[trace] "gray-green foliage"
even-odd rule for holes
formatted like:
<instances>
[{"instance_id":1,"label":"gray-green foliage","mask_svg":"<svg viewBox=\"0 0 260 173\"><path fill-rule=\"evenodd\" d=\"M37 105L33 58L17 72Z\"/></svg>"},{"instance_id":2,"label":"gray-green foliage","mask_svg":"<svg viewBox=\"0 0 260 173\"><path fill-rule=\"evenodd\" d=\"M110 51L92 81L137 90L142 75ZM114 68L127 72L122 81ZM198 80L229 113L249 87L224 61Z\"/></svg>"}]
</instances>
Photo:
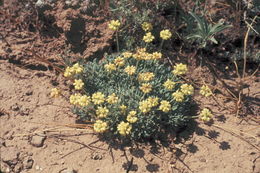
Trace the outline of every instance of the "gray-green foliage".
<instances>
[{"instance_id":1,"label":"gray-green foliage","mask_svg":"<svg viewBox=\"0 0 260 173\"><path fill-rule=\"evenodd\" d=\"M186 124L187 122L190 109L190 103L191 99L190 96L185 96L184 102L177 102L172 99L172 93L178 90L183 82L180 78L173 75L169 66L168 67L157 60L138 60L131 58L126 59L125 65L122 67L118 67L116 71L108 72L103 66L109 62L113 62L118 55L106 56L106 59L101 61L95 60L92 62L88 62L84 67L83 79L85 84L85 89L89 95L91 95L96 92L102 92L107 96L114 93L119 97L119 102L115 104L104 103L102 106L106 106L110 112L106 118L102 118L103 121L108 122L109 126L109 130L106 134L118 137L120 136L117 131L117 125L121 122L126 120L127 113L132 110L137 111L138 122L132 124L132 129L131 133L128 137L135 140L143 140L149 138L158 138L162 135L164 135L170 131L174 131L177 128ZM163 112L158 109L159 105L147 113L142 113L139 109L139 102L144 100L151 96L159 98L159 102L163 100L171 101L171 110L168 112ZM144 72L152 72L156 75L153 80L149 82L153 87L152 92L144 94L139 88L140 86L140 81L138 81L138 74ZM86 108L78 108L76 112L80 115L82 119L94 121L98 119L95 115L95 110L90 113L86 113L86 111L81 111ZM163 87L163 84L168 78L176 82L175 88L171 91L167 90ZM136 73L130 77L125 71L124 73L124 68L129 65L133 65L137 67ZM125 114L120 111L120 105L127 105L127 111ZM93 105L85 109L96 109L96 105Z\"/></svg>"}]
</instances>

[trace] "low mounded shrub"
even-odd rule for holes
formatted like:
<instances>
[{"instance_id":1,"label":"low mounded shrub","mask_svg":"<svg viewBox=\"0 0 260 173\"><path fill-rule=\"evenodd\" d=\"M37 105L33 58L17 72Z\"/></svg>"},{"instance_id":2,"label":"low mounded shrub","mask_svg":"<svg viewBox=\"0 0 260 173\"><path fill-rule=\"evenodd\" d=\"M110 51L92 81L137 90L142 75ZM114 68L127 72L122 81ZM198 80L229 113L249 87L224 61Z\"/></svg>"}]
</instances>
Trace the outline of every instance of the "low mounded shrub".
<instances>
[{"instance_id":1,"label":"low mounded shrub","mask_svg":"<svg viewBox=\"0 0 260 173\"><path fill-rule=\"evenodd\" d=\"M134 52L125 52L114 55L109 55L104 59L99 61L95 60L82 66L77 63L72 66L67 68L64 75L75 79L74 83L75 89L80 91L70 96L70 101L74 106L74 110L82 119L92 122L94 131L98 133L121 139L126 138L133 140L137 140L154 139L158 138L162 135L171 132L184 125L188 122L192 94L194 89L191 85L185 83L180 76L186 73L188 67L183 64L176 64L173 69L160 61L163 55L159 52L148 53L145 48L139 48Z\"/></svg>"}]
</instances>

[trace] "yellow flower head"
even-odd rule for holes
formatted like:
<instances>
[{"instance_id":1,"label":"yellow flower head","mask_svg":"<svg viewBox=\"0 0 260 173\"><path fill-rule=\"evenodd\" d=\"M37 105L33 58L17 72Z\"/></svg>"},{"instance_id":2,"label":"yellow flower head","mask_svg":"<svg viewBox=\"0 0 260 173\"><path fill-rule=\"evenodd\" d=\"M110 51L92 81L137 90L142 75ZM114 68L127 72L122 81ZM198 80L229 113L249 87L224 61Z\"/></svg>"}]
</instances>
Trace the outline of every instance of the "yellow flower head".
<instances>
[{"instance_id":1,"label":"yellow flower head","mask_svg":"<svg viewBox=\"0 0 260 173\"><path fill-rule=\"evenodd\" d=\"M151 106L152 107L154 107L158 105L159 103L159 98L157 97L149 97L147 100Z\"/></svg>"},{"instance_id":2,"label":"yellow flower head","mask_svg":"<svg viewBox=\"0 0 260 173\"><path fill-rule=\"evenodd\" d=\"M71 67L74 73L77 74L82 73L83 69L83 66L79 65L79 63L74 64L72 67Z\"/></svg>"},{"instance_id":3,"label":"yellow flower head","mask_svg":"<svg viewBox=\"0 0 260 173\"><path fill-rule=\"evenodd\" d=\"M181 75L185 74L188 70L187 65L180 63L181 64L177 64L174 66L174 70L172 71L174 75Z\"/></svg>"},{"instance_id":4,"label":"yellow flower head","mask_svg":"<svg viewBox=\"0 0 260 173\"><path fill-rule=\"evenodd\" d=\"M120 57L117 57L114 61L114 63L118 66L123 66L125 63L124 58Z\"/></svg>"},{"instance_id":5,"label":"yellow flower head","mask_svg":"<svg viewBox=\"0 0 260 173\"><path fill-rule=\"evenodd\" d=\"M135 111L130 111L127 117L127 121L130 123L135 123L138 119L136 115L138 113Z\"/></svg>"},{"instance_id":6,"label":"yellow flower head","mask_svg":"<svg viewBox=\"0 0 260 173\"><path fill-rule=\"evenodd\" d=\"M211 120L213 116L210 110L206 108L205 108L201 111L200 115L200 119L205 122L207 122Z\"/></svg>"},{"instance_id":7,"label":"yellow flower head","mask_svg":"<svg viewBox=\"0 0 260 173\"><path fill-rule=\"evenodd\" d=\"M64 76L67 77L72 77L70 76L74 75L74 71L72 67L68 67L65 69Z\"/></svg>"},{"instance_id":8,"label":"yellow flower head","mask_svg":"<svg viewBox=\"0 0 260 173\"><path fill-rule=\"evenodd\" d=\"M123 105L120 106L121 113L125 113L127 108L127 106Z\"/></svg>"},{"instance_id":9,"label":"yellow flower head","mask_svg":"<svg viewBox=\"0 0 260 173\"><path fill-rule=\"evenodd\" d=\"M164 40L168 40L172 35L172 34L167 28L166 30L162 30L160 33L160 37Z\"/></svg>"},{"instance_id":10,"label":"yellow flower head","mask_svg":"<svg viewBox=\"0 0 260 173\"><path fill-rule=\"evenodd\" d=\"M61 92L60 90L56 88L52 88L51 90L50 97L55 98L60 96Z\"/></svg>"},{"instance_id":11,"label":"yellow flower head","mask_svg":"<svg viewBox=\"0 0 260 173\"><path fill-rule=\"evenodd\" d=\"M128 66L123 70L129 75L133 75L135 73L136 69L136 67L134 66Z\"/></svg>"},{"instance_id":12,"label":"yellow flower head","mask_svg":"<svg viewBox=\"0 0 260 173\"><path fill-rule=\"evenodd\" d=\"M192 95L194 91L194 89L192 85L184 84L182 85L181 86L181 92L185 95Z\"/></svg>"},{"instance_id":13,"label":"yellow flower head","mask_svg":"<svg viewBox=\"0 0 260 173\"><path fill-rule=\"evenodd\" d=\"M130 134L132 128L131 124L127 123L129 122L124 122L122 121L119 125L118 123L117 129L120 135L121 134L123 136L125 136L129 134Z\"/></svg>"},{"instance_id":14,"label":"yellow flower head","mask_svg":"<svg viewBox=\"0 0 260 173\"><path fill-rule=\"evenodd\" d=\"M162 57L162 53L158 52L154 52L152 55L152 59L157 60L157 59L161 59Z\"/></svg>"},{"instance_id":15,"label":"yellow flower head","mask_svg":"<svg viewBox=\"0 0 260 173\"><path fill-rule=\"evenodd\" d=\"M211 90L208 86L204 85L203 85L200 90L200 94L201 94L206 97L211 96L212 95L212 91Z\"/></svg>"},{"instance_id":16,"label":"yellow flower head","mask_svg":"<svg viewBox=\"0 0 260 173\"><path fill-rule=\"evenodd\" d=\"M146 51L146 48L139 48L137 49L135 54L133 54L133 58L135 58L137 60L142 60L146 58L148 54Z\"/></svg>"},{"instance_id":17,"label":"yellow flower head","mask_svg":"<svg viewBox=\"0 0 260 173\"><path fill-rule=\"evenodd\" d=\"M145 22L142 24L142 28L145 32L150 31L151 31L153 27L151 23L147 22Z\"/></svg>"},{"instance_id":18,"label":"yellow flower head","mask_svg":"<svg viewBox=\"0 0 260 173\"><path fill-rule=\"evenodd\" d=\"M147 43L153 42L152 41L156 38L150 33L152 32L148 32L148 34L147 32L145 36L144 34L143 40Z\"/></svg>"},{"instance_id":19,"label":"yellow flower head","mask_svg":"<svg viewBox=\"0 0 260 173\"><path fill-rule=\"evenodd\" d=\"M148 101L148 100L144 100L140 102L139 103L139 108L142 113L146 113L150 111L152 107L151 102Z\"/></svg>"},{"instance_id":20,"label":"yellow flower head","mask_svg":"<svg viewBox=\"0 0 260 173\"><path fill-rule=\"evenodd\" d=\"M145 82L152 80L154 77L155 76L154 73L150 72L143 72L145 73L140 73L138 76L138 80L141 81L147 81Z\"/></svg>"},{"instance_id":21,"label":"yellow flower head","mask_svg":"<svg viewBox=\"0 0 260 173\"><path fill-rule=\"evenodd\" d=\"M111 29L115 31L116 30L118 30L121 24L119 21L120 20L111 20L109 24L108 25L109 29Z\"/></svg>"},{"instance_id":22,"label":"yellow flower head","mask_svg":"<svg viewBox=\"0 0 260 173\"><path fill-rule=\"evenodd\" d=\"M172 90L175 86L175 82L169 79L168 78L166 82L164 82L163 86L168 90Z\"/></svg>"},{"instance_id":23,"label":"yellow flower head","mask_svg":"<svg viewBox=\"0 0 260 173\"><path fill-rule=\"evenodd\" d=\"M84 95L78 98L78 104L81 106L88 106L91 101L90 97L86 95Z\"/></svg>"},{"instance_id":24,"label":"yellow flower head","mask_svg":"<svg viewBox=\"0 0 260 173\"><path fill-rule=\"evenodd\" d=\"M114 93L110 95L109 95L107 99L107 102L110 104L114 104L118 102L118 96L117 98L115 93Z\"/></svg>"},{"instance_id":25,"label":"yellow flower head","mask_svg":"<svg viewBox=\"0 0 260 173\"><path fill-rule=\"evenodd\" d=\"M66 77L70 77L76 74L78 74L82 72L83 70L83 66L79 65L79 63L74 64L72 67L68 67L65 69L64 76Z\"/></svg>"},{"instance_id":26,"label":"yellow flower head","mask_svg":"<svg viewBox=\"0 0 260 173\"><path fill-rule=\"evenodd\" d=\"M122 54L124 58L130 58L133 54L130 52L123 52Z\"/></svg>"},{"instance_id":27,"label":"yellow flower head","mask_svg":"<svg viewBox=\"0 0 260 173\"><path fill-rule=\"evenodd\" d=\"M143 83L141 87L140 85L140 90L145 93L148 93L152 91L152 85L148 83Z\"/></svg>"},{"instance_id":28,"label":"yellow flower head","mask_svg":"<svg viewBox=\"0 0 260 173\"><path fill-rule=\"evenodd\" d=\"M97 92L93 94L92 97L92 102L97 105L103 103L105 100L105 95L100 92Z\"/></svg>"},{"instance_id":29,"label":"yellow flower head","mask_svg":"<svg viewBox=\"0 0 260 173\"><path fill-rule=\"evenodd\" d=\"M162 100L160 106L159 105L159 110L160 110L164 112L169 112L171 109L171 105L168 101L164 100Z\"/></svg>"},{"instance_id":30,"label":"yellow flower head","mask_svg":"<svg viewBox=\"0 0 260 173\"><path fill-rule=\"evenodd\" d=\"M84 84L84 82L80 79L77 80L76 78L73 84L76 90L81 90L83 88Z\"/></svg>"},{"instance_id":31,"label":"yellow flower head","mask_svg":"<svg viewBox=\"0 0 260 173\"><path fill-rule=\"evenodd\" d=\"M184 94L180 91L179 90L175 92L172 94L172 98L173 97L175 101L179 102L183 102L184 98Z\"/></svg>"},{"instance_id":32,"label":"yellow flower head","mask_svg":"<svg viewBox=\"0 0 260 173\"><path fill-rule=\"evenodd\" d=\"M116 65L112 63L107 63L109 64L105 64L104 67L107 71L112 72L110 71L116 70Z\"/></svg>"},{"instance_id":33,"label":"yellow flower head","mask_svg":"<svg viewBox=\"0 0 260 173\"><path fill-rule=\"evenodd\" d=\"M105 107L98 106L97 111L96 109L96 113L99 118L103 118L107 117L107 116L109 112L109 110Z\"/></svg>"},{"instance_id":34,"label":"yellow flower head","mask_svg":"<svg viewBox=\"0 0 260 173\"><path fill-rule=\"evenodd\" d=\"M97 120L94 124L94 131L98 133L102 133L106 131L108 128L108 124L105 122L101 120Z\"/></svg>"},{"instance_id":35,"label":"yellow flower head","mask_svg":"<svg viewBox=\"0 0 260 173\"><path fill-rule=\"evenodd\" d=\"M70 103L74 105L80 104L79 103L79 101L81 97L81 94L77 93L75 94L70 96Z\"/></svg>"}]
</instances>

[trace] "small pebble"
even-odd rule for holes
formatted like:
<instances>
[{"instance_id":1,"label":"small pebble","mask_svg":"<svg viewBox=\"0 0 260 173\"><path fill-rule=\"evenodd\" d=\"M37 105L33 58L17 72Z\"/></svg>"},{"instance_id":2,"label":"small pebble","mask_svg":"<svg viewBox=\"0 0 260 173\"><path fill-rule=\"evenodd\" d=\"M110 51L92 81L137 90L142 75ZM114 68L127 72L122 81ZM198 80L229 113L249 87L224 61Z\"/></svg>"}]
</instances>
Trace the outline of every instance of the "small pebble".
<instances>
[{"instance_id":1,"label":"small pebble","mask_svg":"<svg viewBox=\"0 0 260 173\"><path fill-rule=\"evenodd\" d=\"M33 136L30 142L33 146L38 147L42 147L44 143L44 140L47 138L44 136L40 136L36 135L34 136Z\"/></svg>"}]
</instances>

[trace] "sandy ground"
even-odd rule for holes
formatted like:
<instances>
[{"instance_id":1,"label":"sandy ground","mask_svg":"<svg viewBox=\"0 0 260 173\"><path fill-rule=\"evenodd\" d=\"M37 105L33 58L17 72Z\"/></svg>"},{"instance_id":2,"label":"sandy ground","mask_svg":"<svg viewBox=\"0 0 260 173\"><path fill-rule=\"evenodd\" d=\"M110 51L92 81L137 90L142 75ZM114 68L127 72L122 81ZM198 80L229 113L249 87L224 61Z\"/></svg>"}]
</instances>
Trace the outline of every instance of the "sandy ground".
<instances>
[{"instance_id":1,"label":"sandy ground","mask_svg":"<svg viewBox=\"0 0 260 173\"><path fill-rule=\"evenodd\" d=\"M67 172L71 169L78 173L97 172L107 173L114 172L135 172L139 173L148 172L155 172L166 173L170 172L219 173L256 173L260 172L260 143L259 139L260 133L259 125L255 122L251 121L247 122L228 114L217 107L213 108L216 117L213 125L209 126L204 124L195 125L189 131L185 131L179 134L181 140L177 139L169 147L141 145L137 147L125 147L114 145L110 146L106 143L99 140L97 136L93 134L91 129L77 129L64 126L67 124L75 124L76 116L71 113L69 103L63 98L52 99L48 96L51 88L57 85L64 90L64 95L68 95L69 92L67 84L61 76L56 76L52 71L40 71L22 68L9 63L5 60L0 60L0 118L1 136L0 140L1 150L1 169L3 172L50 173Z\"/></svg>"}]
</instances>

